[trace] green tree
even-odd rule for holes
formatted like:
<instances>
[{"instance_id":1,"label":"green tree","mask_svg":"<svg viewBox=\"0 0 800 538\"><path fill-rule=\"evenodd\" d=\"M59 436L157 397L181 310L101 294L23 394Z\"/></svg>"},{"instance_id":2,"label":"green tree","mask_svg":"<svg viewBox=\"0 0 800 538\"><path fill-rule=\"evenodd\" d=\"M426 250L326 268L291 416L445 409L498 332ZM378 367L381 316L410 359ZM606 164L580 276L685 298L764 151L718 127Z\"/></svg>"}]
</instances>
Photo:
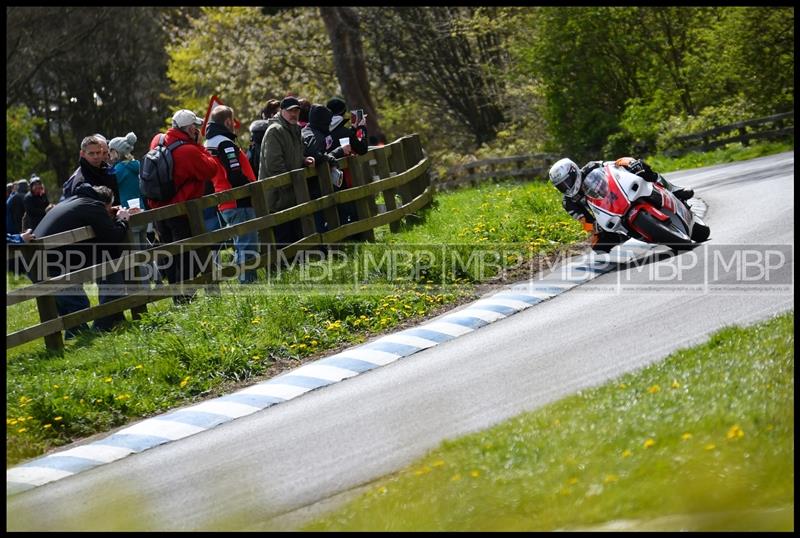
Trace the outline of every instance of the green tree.
<instances>
[{"instance_id":1,"label":"green tree","mask_svg":"<svg viewBox=\"0 0 800 538\"><path fill-rule=\"evenodd\" d=\"M45 182L48 191L59 187L54 182L55 175L46 168L47 163L45 155L36 147L36 129L43 126L45 120L30 115L29 111L23 106L7 107L6 141L7 180L12 181L22 178L27 178L33 173L37 173Z\"/></svg>"},{"instance_id":2,"label":"green tree","mask_svg":"<svg viewBox=\"0 0 800 538\"><path fill-rule=\"evenodd\" d=\"M257 118L259 112L269 98L281 98L290 93L321 103L339 92L334 72L330 43L323 23L316 8L286 8L267 15L258 7L204 7L188 19L190 30L183 33L184 39L177 40L168 47L169 61L168 75L172 83L173 106L187 108L204 115L209 98L215 94L234 109L244 125Z\"/></svg>"}]
</instances>

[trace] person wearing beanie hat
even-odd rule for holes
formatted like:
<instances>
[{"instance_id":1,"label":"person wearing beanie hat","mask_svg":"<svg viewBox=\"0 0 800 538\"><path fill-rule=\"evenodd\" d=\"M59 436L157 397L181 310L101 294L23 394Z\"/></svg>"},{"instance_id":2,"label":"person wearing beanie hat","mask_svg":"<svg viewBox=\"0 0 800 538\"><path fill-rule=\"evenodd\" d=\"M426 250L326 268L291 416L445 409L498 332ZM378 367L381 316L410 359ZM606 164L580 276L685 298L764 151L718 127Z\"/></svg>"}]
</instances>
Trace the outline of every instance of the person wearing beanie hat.
<instances>
[{"instance_id":1,"label":"person wearing beanie hat","mask_svg":"<svg viewBox=\"0 0 800 538\"><path fill-rule=\"evenodd\" d=\"M123 137L115 137L109 142L110 162L117 177L118 186L120 194L120 205L127 208L130 207L129 200L138 200L139 207L143 209L144 207L138 183L138 178L140 169L140 165L139 161L135 159L132 153L138 137L133 132L129 132Z\"/></svg>"}]
</instances>

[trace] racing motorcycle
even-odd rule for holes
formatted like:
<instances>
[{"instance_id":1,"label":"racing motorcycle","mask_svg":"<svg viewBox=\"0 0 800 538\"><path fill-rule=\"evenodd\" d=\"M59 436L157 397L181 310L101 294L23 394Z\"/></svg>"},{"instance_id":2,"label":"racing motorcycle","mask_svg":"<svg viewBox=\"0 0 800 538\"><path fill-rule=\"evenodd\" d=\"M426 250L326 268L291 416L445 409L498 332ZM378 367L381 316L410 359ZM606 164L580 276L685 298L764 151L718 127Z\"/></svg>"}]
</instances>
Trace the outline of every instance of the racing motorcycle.
<instances>
[{"instance_id":1,"label":"racing motorcycle","mask_svg":"<svg viewBox=\"0 0 800 538\"><path fill-rule=\"evenodd\" d=\"M599 227L607 231L625 235L645 242L666 245L675 250L688 249L708 239L711 230L698 216L693 213L686 203L678 199L667 189L657 182L650 182L610 162L596 168L585 177L583 187L586 199Z\"/></svg>"}]
</instances>

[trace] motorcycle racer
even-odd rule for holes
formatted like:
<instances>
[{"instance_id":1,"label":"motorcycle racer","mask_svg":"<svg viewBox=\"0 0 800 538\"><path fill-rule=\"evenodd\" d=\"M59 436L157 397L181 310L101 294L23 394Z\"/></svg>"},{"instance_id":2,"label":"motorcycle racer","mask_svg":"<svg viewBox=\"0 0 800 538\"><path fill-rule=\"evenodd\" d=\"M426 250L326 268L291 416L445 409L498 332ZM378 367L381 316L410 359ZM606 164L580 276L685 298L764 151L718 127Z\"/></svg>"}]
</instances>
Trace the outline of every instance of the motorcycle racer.
<instances>
[{"instance_id":1,"label":"motorcycle racer","mask_svg":"<svg viewBox=\"0 0 800 538\"><path fill-rule=\"evenodd\" d=\"M562 158L552 165L549 172L549 177L554 186L563 194L562 205L567 213L582 224L585 230L592 233L590 244L593 250L600 252L608 252L616 245L625 241L628 237L624 235L606 231L601 229L595 225L595 219L586 201L586 195L584 191L583 179L593 170L603 165L605 161L590 161L580 169L575 162L568 158ZM623 168L649 182L657 182L674 194L676 198L685 201L693 197L694 193L692 189L679 187L671 184L642 160L629 157L622 157L614 161L615 165ZM651 201L656 207L660 207L661 203L660 195L655 195Z\"/></svg>"}]
</instances>

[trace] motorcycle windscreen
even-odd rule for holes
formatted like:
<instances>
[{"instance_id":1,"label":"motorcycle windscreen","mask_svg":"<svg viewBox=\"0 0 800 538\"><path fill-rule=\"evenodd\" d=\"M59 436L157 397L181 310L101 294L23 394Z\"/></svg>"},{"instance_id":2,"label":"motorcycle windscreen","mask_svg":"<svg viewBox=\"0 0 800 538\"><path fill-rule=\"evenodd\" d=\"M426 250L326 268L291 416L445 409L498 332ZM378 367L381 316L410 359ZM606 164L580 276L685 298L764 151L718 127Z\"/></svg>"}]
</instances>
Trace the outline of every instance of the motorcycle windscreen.
<instances>
[{"instance_id":1,"label":"motorcycle windscreen","mask_svg":"<svg viewBox=\"0 0 800 538\"><path fill-rule=\"evenodd\" d=\"M622 191L613 176L609 167L605 166L601 168L597 168L588 174L584 180L583 189L590 203L608 214L620 216L626 212L630 204L627 198Z\"/></svg>"}]
</instances>

